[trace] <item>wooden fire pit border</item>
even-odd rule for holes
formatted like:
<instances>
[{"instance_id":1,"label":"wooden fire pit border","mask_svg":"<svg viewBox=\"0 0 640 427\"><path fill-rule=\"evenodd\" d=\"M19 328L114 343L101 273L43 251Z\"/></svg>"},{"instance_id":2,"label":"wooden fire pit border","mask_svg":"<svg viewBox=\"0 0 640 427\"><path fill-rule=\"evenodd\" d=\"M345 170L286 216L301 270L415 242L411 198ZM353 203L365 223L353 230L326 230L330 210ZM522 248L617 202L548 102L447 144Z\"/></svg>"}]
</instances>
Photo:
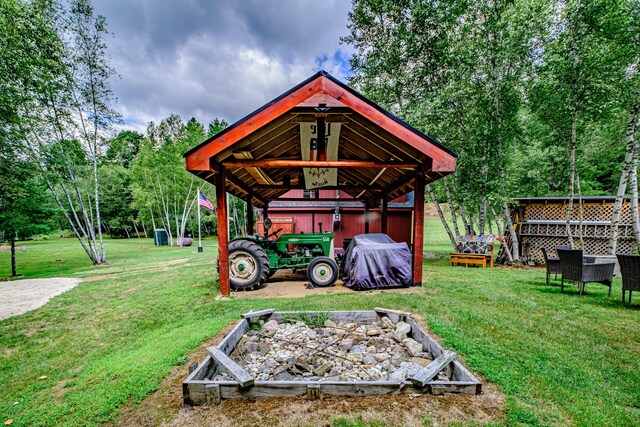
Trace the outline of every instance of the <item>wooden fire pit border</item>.
<instances>
[{"instance_id":1,"label":"wooden fire pit border","mask_svg":"<svg viewBox=\"0 0 640 427\"><path fill-rule=\"evenodd\" d=\"M376 308L370 311L292 312L278 312L272 309L246 313L241 315L242 319L229 334L227 334L217 347L210 349L210 353L189 375L182 384L184 403L189 405L218 404L223 399L251 399L269 397L293 397L306 396L310 399L316 399L323 395L346 396L365 396L389 394L401 394L430 393L436 395L447 393L480 394L482 390L482 383L456 359L446 365L444 369L452 380L448 381L428 381L424 387L408 381L272 381L259 380L251 381L214 381L210 379L217 374L221 363L226 363L229 355L254 322L273 320L280 321L287 316L304 315L308 316L328 314L330 319L336 322L369 322L378 321L383 317L388 317L394 322L402 320L411 326L411 337L423 345L433 358L447 357L444 348L435 340L411 317L411 313L381 308ZM211 354L217 355L217 359L212 358ZM233 369L239 369L235 363Z\"/></svg>"}]
</instances>

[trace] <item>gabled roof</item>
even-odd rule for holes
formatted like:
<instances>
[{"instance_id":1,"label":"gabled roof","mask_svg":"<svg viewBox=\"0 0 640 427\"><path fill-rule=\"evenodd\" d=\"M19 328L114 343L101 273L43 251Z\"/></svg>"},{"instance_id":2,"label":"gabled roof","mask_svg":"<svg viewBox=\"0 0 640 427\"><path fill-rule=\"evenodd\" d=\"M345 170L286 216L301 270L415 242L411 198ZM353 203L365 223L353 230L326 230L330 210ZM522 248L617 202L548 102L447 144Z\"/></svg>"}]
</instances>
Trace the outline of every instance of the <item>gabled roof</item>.
<instances>
[{"instance_id":1,"label":"gabled roof","mask_svg":"<svg viewBox=\"0 0 640 427\"><path fill-rule=\"evenodd\" d=\"M230 192L244 199L254 197L257 205L265 204L292 188L300 188L301 167L286 162L301 160L299 123L313 121L321 114L327 122L342 123L339 146L339 161L361 162L360 166L352 168L338 167L340 188L373 204L385 193L392 198L411 192L415 169L425 174L428 183L455 171L457 155L437 141L417 130L325 72L321 71L207 140L185 153L187 170L213 183L217 169L227 167ZM255 166L264 164L263 160L285 160L267 169ZM328 111L320 113L314 108L325 103ZM374 166L362 167L363 161ZM283 185L288 182L292 184L288 188Z\"/></svg>"}]
</instances>

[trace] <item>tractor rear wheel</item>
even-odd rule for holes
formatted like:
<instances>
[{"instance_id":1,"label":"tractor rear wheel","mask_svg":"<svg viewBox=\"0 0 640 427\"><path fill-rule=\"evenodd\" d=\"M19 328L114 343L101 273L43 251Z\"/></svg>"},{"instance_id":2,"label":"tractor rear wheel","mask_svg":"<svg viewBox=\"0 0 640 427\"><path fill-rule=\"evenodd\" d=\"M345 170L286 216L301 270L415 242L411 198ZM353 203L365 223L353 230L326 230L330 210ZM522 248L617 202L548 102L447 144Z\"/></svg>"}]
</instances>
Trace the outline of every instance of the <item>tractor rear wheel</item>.
<instances>
[{"instance_id":1,"label":"tractor rear wheel","mask_svg":"<svg viewBox=\"0 0 640 427\"><path fill-rule=\"evenodd\" d=\"M240 239L230 242L229 247L229 268L230 286L233 291L250 291L262 287L266 280L270 271L268 258L265 251L257 244L249 240Z\"/></svg>"},{"instance_id":2,"label":"tractor rear wheel","mask_svg":"<svg viewBox=\"0 0 640 427\"><path fill-rule=\"evenodd\" d=\"M338 267L336 263L332 258L326 257L317 257L311 261L307 269L307 276L309 280L314 286L323 287L327 287L333 285L337 279L338 275Z\"/></svg>"}]
</instances>

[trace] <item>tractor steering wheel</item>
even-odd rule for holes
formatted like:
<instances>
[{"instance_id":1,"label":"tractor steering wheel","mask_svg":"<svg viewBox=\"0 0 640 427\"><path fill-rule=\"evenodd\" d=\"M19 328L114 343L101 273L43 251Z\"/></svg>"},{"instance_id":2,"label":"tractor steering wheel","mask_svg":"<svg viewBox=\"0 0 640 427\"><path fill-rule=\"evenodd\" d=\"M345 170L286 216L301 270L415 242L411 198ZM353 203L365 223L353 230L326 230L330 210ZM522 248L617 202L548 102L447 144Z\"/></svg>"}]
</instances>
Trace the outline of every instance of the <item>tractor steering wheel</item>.
<instances>
[{"instance_id":1,"label":"tractor steering wheel","mask_svg":"<svg viewBox=\"0 0 640 427\"><path fill-rule=\"evenodd\" d=\"M274 236L278 236L276 235L284 229L282 228L279 229L267 235L267 238Z\"/></svg>"}]
</instances>

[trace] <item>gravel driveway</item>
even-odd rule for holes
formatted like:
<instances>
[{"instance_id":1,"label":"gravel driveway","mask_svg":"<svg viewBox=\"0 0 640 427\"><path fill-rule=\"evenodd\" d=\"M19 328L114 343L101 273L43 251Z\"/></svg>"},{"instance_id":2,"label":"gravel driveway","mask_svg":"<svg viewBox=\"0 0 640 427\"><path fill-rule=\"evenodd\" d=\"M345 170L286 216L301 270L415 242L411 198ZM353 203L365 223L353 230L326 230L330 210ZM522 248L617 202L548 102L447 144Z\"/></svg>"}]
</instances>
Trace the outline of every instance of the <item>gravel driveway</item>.
<instances>
[{"instance_id":1,"label":"gravel driveway","mask_svg":"<svg viewBox=\"0 0 640 427\"><path fill-rule=\"evenodd\" d=\"M80 279L74 278L48 278L46 279L29 279L4 282L0 282L0 319L4 319L10 317L22 314L40 307L47 303L50 299L74 287L80 283Z\"/></svg>"}]
</instances>

